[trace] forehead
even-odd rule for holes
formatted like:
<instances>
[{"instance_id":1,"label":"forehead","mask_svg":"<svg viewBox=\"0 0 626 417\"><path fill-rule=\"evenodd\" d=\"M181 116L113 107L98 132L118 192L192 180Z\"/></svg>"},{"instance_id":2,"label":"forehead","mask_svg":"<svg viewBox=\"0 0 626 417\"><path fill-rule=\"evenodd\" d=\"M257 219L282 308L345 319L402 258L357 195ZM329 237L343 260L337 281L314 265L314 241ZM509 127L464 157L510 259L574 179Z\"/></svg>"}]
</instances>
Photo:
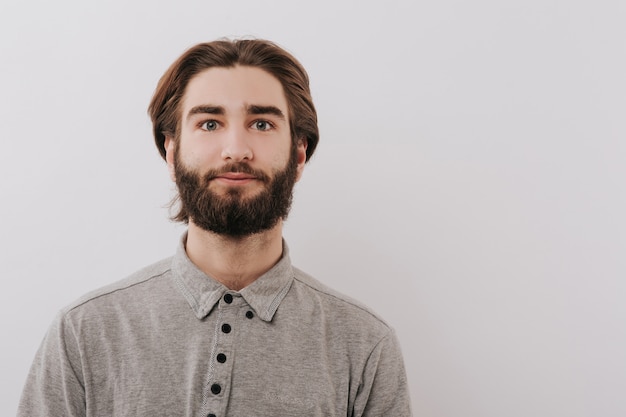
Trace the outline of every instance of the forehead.
<instances>
[{"instance_id":1,"label":"forehead","mask_svg":"<svg viewBox=\"0 0 626 417\"><path fill-rule=\"evenodd\" d=\"M201 105L208 105L225 107L227 113L243 110L251 105L274 106L282 110L283 114L287 115L287 102L282 85L278 79L266 71L259 68L246 66L237 66L233 67L215 67L207 69L195 75L188 83L183 96L182 107L182 114L186 115L191 108Z\"/></svg>"}]
</instances>

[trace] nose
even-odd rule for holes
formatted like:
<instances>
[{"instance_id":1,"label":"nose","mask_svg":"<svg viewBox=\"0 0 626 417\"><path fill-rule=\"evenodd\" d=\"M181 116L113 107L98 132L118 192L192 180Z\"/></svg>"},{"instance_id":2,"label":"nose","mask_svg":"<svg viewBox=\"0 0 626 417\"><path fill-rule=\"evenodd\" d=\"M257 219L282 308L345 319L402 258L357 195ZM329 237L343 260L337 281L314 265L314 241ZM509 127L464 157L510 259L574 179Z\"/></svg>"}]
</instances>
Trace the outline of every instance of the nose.
<instances>
[{"instance_id":1,"label":"nose","mask_svg":"<svg viewBox=\"0 0 626 417\"><path fill-rule=\"evenodd\" d=\"M222 151L222 158L227 161L232 162L240 162L246 160L251 160L253 157L253 153L248 140L246 128L238 128L231 126L228 133L225 136Z\"/></svg>"}]
</instances>

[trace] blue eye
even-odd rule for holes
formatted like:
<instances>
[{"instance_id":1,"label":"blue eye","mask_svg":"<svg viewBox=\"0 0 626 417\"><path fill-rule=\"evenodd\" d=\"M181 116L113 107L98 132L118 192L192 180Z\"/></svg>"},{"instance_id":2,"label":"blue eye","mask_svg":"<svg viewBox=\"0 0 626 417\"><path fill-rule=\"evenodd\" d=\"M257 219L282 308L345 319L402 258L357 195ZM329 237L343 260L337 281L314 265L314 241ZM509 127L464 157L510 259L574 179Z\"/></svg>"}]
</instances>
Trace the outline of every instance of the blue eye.
<instances>
[{"instance_id":1,"label":"blue eye","mask_svg":"<svg viewBox=\"0 0 626 417\"><path fill-rule=\"evenodd\" d=\"M259 120L254 122L254 128L260 131L266 131L271 129L272 127L272 125L267 121L263 120Z\"/></svg>"},{"instance_id":2,"label":"blue eye","mask_svg":"<svg viewBox=\"0 0 626 417\"><path fill-rule=\"evenodd\" d=\"M218 122L214 120L210 120L203 123L202 122L201 128L208 131L212 131L216 130L218 126Z\"/></svg>"}]
</instances>

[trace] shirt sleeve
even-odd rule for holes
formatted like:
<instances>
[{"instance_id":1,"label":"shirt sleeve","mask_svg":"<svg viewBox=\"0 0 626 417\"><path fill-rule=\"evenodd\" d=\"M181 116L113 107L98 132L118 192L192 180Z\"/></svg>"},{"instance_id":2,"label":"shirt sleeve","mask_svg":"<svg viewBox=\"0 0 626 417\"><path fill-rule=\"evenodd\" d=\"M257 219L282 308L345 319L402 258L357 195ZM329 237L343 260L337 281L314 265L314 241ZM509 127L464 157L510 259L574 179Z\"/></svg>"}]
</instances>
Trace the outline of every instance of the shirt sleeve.
<instances>
[{"instance_id":1,"label":"shirt sleeve","mask_svg":"<svg viewBox=\"0 0 626 417\"><path fill-rule=\"evenodd\" d=\"M63 314L59 314L48 331L36 355L32 365L23 390L17 413L17 417L54 417L58 416L79 417L85 417L85 394L79 347L74 333Z\"/></svg>"},{"instance_id":2,"label":"shirt sleeve","mask_svg":"<svg viewBox=\"0 0 626 417\"><path fill-rule=\"evenodd\" d=\"M360 386L355 401L353 417L379 417L383 416L402 417L408 417L412 415L411 411L407 377L400 347L394 332L390 331L374 348L365 366Z\"/></svg>"}]
</instances>

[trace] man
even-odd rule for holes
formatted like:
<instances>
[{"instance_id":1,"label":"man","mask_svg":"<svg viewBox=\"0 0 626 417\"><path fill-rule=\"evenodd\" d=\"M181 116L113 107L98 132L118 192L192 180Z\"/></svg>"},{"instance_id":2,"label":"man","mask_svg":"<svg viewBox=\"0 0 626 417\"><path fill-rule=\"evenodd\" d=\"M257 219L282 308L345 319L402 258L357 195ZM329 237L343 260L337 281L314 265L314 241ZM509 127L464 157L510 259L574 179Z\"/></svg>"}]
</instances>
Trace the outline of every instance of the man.
<instances>
[{"instance_id":1,"label":"man","mask_svg":"<svg viewBox=\"0 0 626 417\"><path fill-rule=\"evenodd\" d=\"M394 331L367 308L330 289L291 265L287 246L282 238L282 226L290 207L293 187L318 143L317 117L311 98L306 72L290 54L270 42L258 40L223 41L200 44L184 53L161 78L149 108L156 143L179 190L179 206L174 218L189 224L176 255L144 269L126 279L87 295L60 312L36 355L18 410L18 416L219 416L410 416L406 375Z\"/></svg>"}]
</instances>

